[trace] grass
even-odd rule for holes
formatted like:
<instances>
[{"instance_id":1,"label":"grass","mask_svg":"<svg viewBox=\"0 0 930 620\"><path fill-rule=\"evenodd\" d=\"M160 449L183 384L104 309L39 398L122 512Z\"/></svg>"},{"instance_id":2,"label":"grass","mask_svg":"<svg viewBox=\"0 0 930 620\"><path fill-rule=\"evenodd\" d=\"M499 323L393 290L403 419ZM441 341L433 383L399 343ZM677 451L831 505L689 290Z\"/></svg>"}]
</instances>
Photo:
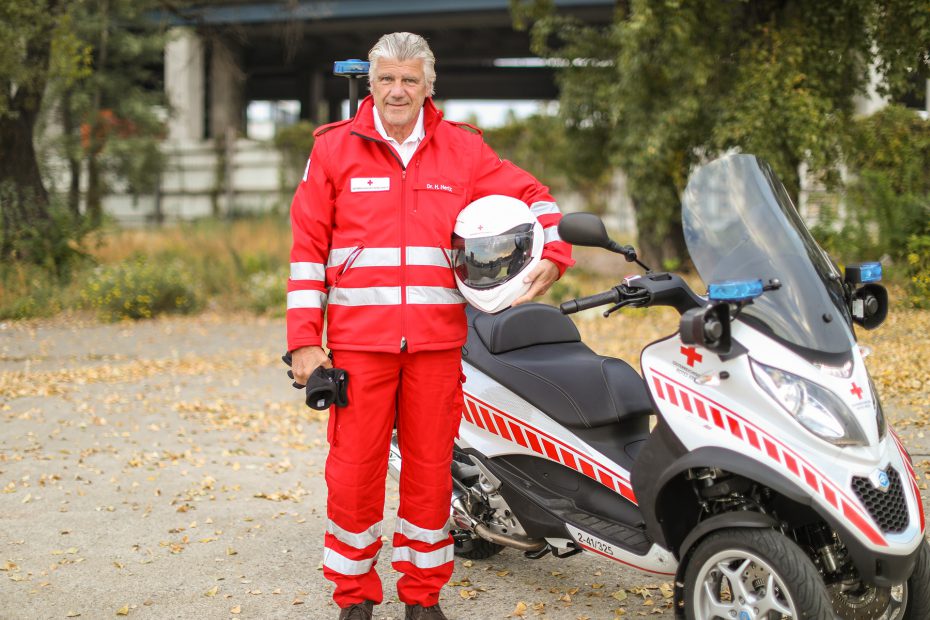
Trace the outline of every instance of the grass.
<instances>
[{"instance_id":1,"label":"grass","mask_svg":"<svg viewBox=\"0 0 930 620\"><path fill-rule=\"evenodd\" d=\"M87 259L72 271L67 279L57 279L39 268L21 264L0 265L0 320L33 318L53 315L66 310L85 309L97 311L103 319L135 318L151 316L167 310L188 312L202 307L223 310L249 310L283 315L290 239L289 224L283 216L266 216L231 221L210 219L156 228L103 230L87 242Z\"/></svg>"}]
</instances>

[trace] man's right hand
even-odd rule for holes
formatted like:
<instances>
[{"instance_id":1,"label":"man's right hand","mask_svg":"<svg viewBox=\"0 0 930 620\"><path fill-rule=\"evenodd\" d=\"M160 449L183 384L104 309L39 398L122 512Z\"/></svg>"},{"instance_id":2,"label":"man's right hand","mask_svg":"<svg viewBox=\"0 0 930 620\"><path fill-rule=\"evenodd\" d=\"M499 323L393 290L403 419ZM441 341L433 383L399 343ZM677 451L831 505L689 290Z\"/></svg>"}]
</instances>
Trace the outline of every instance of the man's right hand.
<instances>
[{"instance_id":1,"label":"man's right hand","mask_svg":"<svg viewBox=\"0 0 930 620\"><path fill-rule=\"evenodd\" d=\"M307 346L291 351L292 361L291 369L293 373L295 382L301 385L306 385L311 374L320 366L327 368L332 368L332 362L321 346Z\"/></svg>"}]
</instances>

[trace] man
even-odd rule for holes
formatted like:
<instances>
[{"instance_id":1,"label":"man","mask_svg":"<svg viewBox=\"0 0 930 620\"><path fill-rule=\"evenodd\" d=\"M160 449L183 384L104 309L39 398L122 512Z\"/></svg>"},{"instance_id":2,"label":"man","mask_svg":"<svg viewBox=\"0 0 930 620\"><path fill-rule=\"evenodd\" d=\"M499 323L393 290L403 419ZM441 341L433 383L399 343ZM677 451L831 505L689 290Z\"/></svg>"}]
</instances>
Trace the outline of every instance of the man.
<instances>
[{"instance_id":1,"label":"man","mask_svg":"<svg viewBox=\"0 0 930 620\"><path fill-rule=\"evenodd\" d=\"M370 51L369 96L361 102L355 118L319 128L304 178L297 190L291 209L293 237L287 311L288 349L292 354L294 379L303 385L318 366L344 368L348 373L348 406L331 408L328 429L329 453L326 465L328 526L324 544L323 575L335 583L334 599L341 609L339 619L368 619L384 595L374 564L380 552L386 467L391 434L396 422L403 459L400 486L400 504L394 530L392 565L402 574L396 586L408 620L445 619L437 600L453 569L453 542L447 526L451 493L450 460L462 410L461 349L467 334L463 298L456 288L449 256L456 214L470 202L488 194L507 194L528 203L547 233L542 260L526 278L531 287L515 304L544 293L572 262L570 246L557 238L559 210L545 186L509 162L501 161L471 127L445 121L431 100L435 83L434 57L424 38L408 32L384 35ZM322 347L324 311L332 362Z\"/></svg>"}]
</instances>

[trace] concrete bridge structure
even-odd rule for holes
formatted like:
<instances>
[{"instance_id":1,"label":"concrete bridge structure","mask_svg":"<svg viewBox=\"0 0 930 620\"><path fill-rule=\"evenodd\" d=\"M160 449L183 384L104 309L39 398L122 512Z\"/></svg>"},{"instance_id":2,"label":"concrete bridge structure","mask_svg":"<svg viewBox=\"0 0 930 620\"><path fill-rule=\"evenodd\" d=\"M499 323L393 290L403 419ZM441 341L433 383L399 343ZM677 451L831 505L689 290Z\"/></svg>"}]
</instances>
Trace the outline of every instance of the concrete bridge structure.
<instances>
[{"instance_id":1,"label":"concrete bridge structure","mask_svg":"<svg viewBox=\"0 0 930 620\"><path fill-rule=\"evenodd\" d=\"M118 190L105 198L105 210L126 224L183 219L241 211L261 211L288 204L296 179L289 179L279 152L267 141L249 139L246 133L246 111L251 101L299 101L299 117L319 124L339 119L349 90L346 79L333 76L333 61L365 57L378 36L391 31L411 31L426 36L437 58L436 100L546 100L558 98L553 67L532 58L528 33L514 30L509 0L217 0L167 17L175 24L164 54L165 87L171 107L165 151L168 157L159 191L153 196L133 197ZM610 23L616 0L554 0L558 11L591 23ZM367 93L367 81L361 80L360 93Z\"/></svg>"}]
</instances>

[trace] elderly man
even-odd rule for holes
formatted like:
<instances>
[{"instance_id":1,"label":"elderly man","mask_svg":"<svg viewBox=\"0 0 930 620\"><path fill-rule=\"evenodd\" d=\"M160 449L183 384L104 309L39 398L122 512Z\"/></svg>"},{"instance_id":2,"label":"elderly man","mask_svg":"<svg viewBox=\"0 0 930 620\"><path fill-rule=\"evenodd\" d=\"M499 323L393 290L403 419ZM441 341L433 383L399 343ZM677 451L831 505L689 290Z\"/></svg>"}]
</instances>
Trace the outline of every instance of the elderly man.
<instances>
[{"instance_id":1,"label":"elderly man","mask_svg":"<svg viewBox=\"0 0 930 620\"><path fill-rule=\"evenodd\" d=\"M324 543L323 575L335 583L334 599L341 609L339 619L369 619L384 593L374 565L380 552L386 467L392 429L396 426L403 458L398 515L394 527L392 566L402 574L396 586L408 619L445 619L438 603L439 592L453 571L453 541L448 528L451 487L450 460L462 410L461 349L467 334L463 298L456 288L449 256L456 214L473 200L491 194L505 194L526 202L547 233L541 262L526 278L531 287L515 304L544 293L572 262L570 246L558 239L556 228L561 214L547 188L526 172L497 157L473 127L444 120L431 99L435 84L434 57L424 38L407 32L384 35L370 51L369 96L362 101L354 119L319 127L311 156L291 208L293 241L288 289L287 334L295 379L303 384L318 366L344 368L349 374L348 406L331 408L328 426L329 453L326 465L328 525ZM327 320L328 356L322 347L324 312Z\"/></svg>"}]
</instances>

